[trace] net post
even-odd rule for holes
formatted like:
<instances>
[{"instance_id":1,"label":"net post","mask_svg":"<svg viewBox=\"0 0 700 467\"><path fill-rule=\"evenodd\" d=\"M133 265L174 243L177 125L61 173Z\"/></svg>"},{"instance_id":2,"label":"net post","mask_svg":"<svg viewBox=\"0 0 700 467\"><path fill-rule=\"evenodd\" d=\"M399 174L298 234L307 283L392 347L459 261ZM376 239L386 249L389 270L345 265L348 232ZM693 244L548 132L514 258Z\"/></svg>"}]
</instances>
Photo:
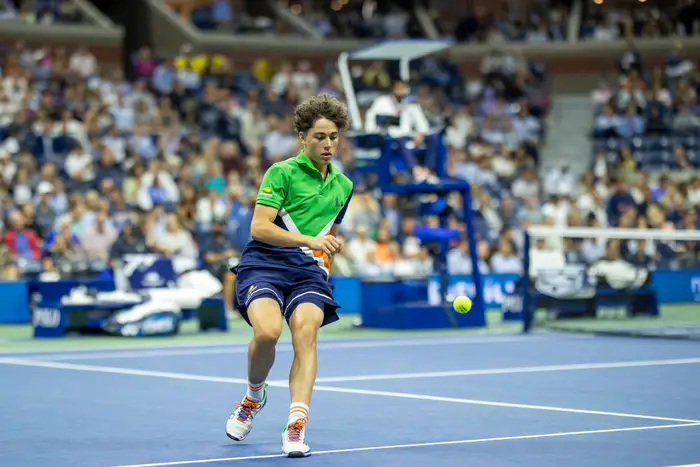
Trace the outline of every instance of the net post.
<instances>
[{"instance_id":1,"label":"net post","mask_svg":"<svg viewBox=\"0 0 700 467\"><path fill-rule=\"evenodd\" d=\"M530 309L530 295L529 291L530 275L530 250L531 238L528 229L525 229L523 247L524 251L523 272L521 279L521 310L523 322L523 333L529 333L531 328L532 320Z\"/></svg>"},{"instance_id":2,"label":"net post","mask_svg":"<svg viewBox=\"0 0 700 467\"><path fill-rule=\"evenodd\" d=\"M483 293L483 287L484 285L479 267L479 261L476 240L476 233L474 225L474 216L472 206L471 185L467 182L464 189L461 190L463 205L463 213L464 219L467 229L467 240L470 252L470 258L472 262L472 277L475 287L476 293L472 300L474 306L486 315L485 299Z\"/></svg>"}]
</instances>

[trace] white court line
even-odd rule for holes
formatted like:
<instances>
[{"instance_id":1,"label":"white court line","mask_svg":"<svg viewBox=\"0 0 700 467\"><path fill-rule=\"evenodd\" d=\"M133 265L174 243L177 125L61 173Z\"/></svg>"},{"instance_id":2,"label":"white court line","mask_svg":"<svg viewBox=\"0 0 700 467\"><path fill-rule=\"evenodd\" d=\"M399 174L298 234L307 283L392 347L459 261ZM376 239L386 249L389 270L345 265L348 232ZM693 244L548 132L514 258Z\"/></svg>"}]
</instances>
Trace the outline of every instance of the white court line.
<instances>
[{"instance_id":1,"label":"white court line","mask_svg":"<svg viewBox=\"0 0 700 467\"><path fill-rule=\"evenodd\" d=\"M68 370L101 373L151 377L169 379L199 381L233 384L248 384L247 379L241 378L219 377L168 372L115 367L108 366L90 365L43 361L30 359L10 358L0 358L0 364ZM272 384L268 385L272 387L280 387L280 385Z\"/></svg>"},{"instance_id":2,"label":"white court line","mask_svg":"<svg viewBox=\"0 0 700 467\"><path fill-rule=\"evenodd\" d=\"M120 351L131 350L135 351L144 350L164 350L171 349L175 350L186 349L196 349L231 346L225 342L214 342L195 344L190 343L174 342L176 343L155 345L153 344L138 344L126 346L106 346L84 347L70 347L53 349L49 348L13 349L4 349L0 350L0 356L25 356L43 354L49 355L54 354L78 354L95 352ZM17 342L9 341L4 343L16 344Z\"/></svg>"},{"instance_id":3,"label":"white court line","mask_svg":"<svg viewBox=\"0 0 700 467\"><path fill-rule=\"evenodd\" d=\"M600 411L549 406L500 402L474 399L457 398L395 392L348 388L319 385L314 385L314 391L378 396L465 404L523 409L595 415L629 418L679 422L680 423L700 423L700 420L684 419L617 412ZM42 361L27 359L0 358L0 364L79 371L164 378L169 379L199 381L235 384L247 384L247 380L240 378L218 377L188 374L92 365ZM288 383L268 382L269 387L277 387L288 388Z\"/></svg>"},{"instance_id":4,"label":"white court line","mask_svg":"<svg viewBox=\"0 0 700 467\"><path fill-rule=\"evenodd\" d=\"M572 364L566 364L535 366L507 367L501 368L427 372L357 375L355 376L321 377L316 378L316 383L329 383L390 380L436 378L470 376L526 373L547 372L576 371L600 369L679 365L694 364L700 363L700 357L691 358L666 359L656 360L630 361ZM282 380L272 380L276 383L283 382Z\"/></svg>"},{"instance_id":5,"label":"white court line","mask_svg":"<svg viewBox=\"0 0 700 467\"><path fill-rule=\"evenodd\" d=\"M700 463L696 463L698 464L688 464L684 465L668 466L669 467L700 467Z\"/></svg>"},{"instance_id":6,"label":"white court line","mask_svg":"<svg viewBox=\"0 0 700 467\"><path fill-rule=\"evenodd\" d=\"M9 352L5 354L11 357L28 357L33 355L40 359L54 361L71 360L111 359L209 355L247 353L249 343L228 345L220 344L209 346L181 348L170 346L159 348L121 349L113 351L96 350L65 351ZM353 341L344 341L340 342L319 340L318 348L322 350L380 348L416 346L438 346L538 341L543 339L539 337L512 336L508 337L485 337L472 337L417 339L360 339ZM289 342L284 342L277 345L277 351L288 352L294 350ZM0 356L4 354L0 351Z\"/></svg>"},{"instance_id":7,"label":"white court line","mask_svg":"<svg viewBox=\"0 0 700 467\"><path fill-rule=\"evenodd\" d=\"M515 436L474 439L451 441L394 445L376 446L320 451L314 451L312 455L318 455L373 451L401 449L421 447L442 446L469 444L503 441L535 439L575 436L598 434L626 432L651 430L700 426L698 423L686 424L664 425L626 428L563 432ZM142 464L124 465L116 467L161 467L239 461L275 458L282 457L281 453L276 455L262 455L239 457L219 458Z\"/></svg>"},{"instance_id":8,"label":"white court line","mask_svg":"<svg viewBox=\"0 0 700 467\"><path fill-rule=\"evenodd\" d=\"M618 412L600 411L551 406L511 403L473 399L459 398L425 395L396 392L346 388L330 386L314 386L314 391L335 392L353 394L361 394L378 396L400 398L446 402L487 406L559 412L629 418L679 422L680 423L700 423L700 420L684 419Z\"/></svg>"}]
</instances>

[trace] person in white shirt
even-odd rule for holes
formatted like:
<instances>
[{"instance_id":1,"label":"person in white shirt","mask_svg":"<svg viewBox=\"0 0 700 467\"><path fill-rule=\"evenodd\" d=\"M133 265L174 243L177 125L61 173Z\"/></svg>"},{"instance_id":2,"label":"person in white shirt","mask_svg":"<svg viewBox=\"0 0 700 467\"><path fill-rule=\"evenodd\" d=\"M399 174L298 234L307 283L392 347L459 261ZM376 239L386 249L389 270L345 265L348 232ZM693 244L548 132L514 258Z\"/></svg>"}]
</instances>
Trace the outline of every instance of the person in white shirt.
<instances>
[{"instance_id":1,"label":"person in white shirt","mask_svg":"<svg viewBox=\"0 0 700 467\"><path fill-rule=\"evenodd\" d=\"M220 196L215 190L209 190L207 196L199 199L196 204L196 219L200 228L207 231L211 229L212 223L217 219L221 219L226 217L228 213L228 207L224 198Z\"/></svg>"},{"instance_id":2,"label":"person in white shirt","mask_svg":"<svg viewBox=\"0 0 700 467\"><path fill-rule=\"evenodd\" d=\"M394 81L391 93L377 97L365 114L365 132L380 132L383 126L377 121L379 117L398 117L398 125L388 125L387 130L388 134L394 138L410 137L416 145L422 144L426 133L430 130L428 120L419 104L406 101L409 89L406 83L400 79Z\"/></svg>"},{"instance_id":3,"label":"person in white shirt","mask_svg":"<svg viewBox=\"0 0 700 467\"><path fill-rule=\"evenodd\" d=\"M83 78L87 78L95 74L97 70L97 62L95 56L84 46L79 46L77 50L72 54L69 60L69 69Z\"/></svg>"},{"instance_id":4,"label":"person in white shirt","mask_svg":"<svg viewBox=\"0 0 700 467\"><path fill-rule=\"evenodd\" d=\"M499 243L498 251L493 255L490 262L491 270L494 273L499 273L506 274L504 273L521 274L522 272L522 261L514 253L511 244L506 240L502 239Z\"/></svg>"},{"instance_id":5,"label":"person in white shirt","mask_svg":"<svg viewBox=\"0 0 700 467\"><path fill-rule=\"evenodd\" d=\"M175 257L179 256L192 259L196 259L199 253L197 246L191 234L181 226L176 214L170 213L166 216L165 228L158 236L156 244L160 253L170 257Z\"/></svg>"},{"instance_id":6,"label":"person in white shirt","mask_svg":"<svg viewBox=\"0 0 700 467\"><path fill-rule=\"evenodd\" d=\"M423 110L420 105L407 99L409 88L403 80L399 79L394 81L391 93L379 96L372 104L365 114L365 131L369 133L380 133L384 128L390 137L399 140L400 144L399 153L403 158L409 170L415 173L419 168L414 153L415 148L424 146L426 133L430 131L430 124Z\"/></svg>"},{"instance_id":7,"label":"person in white shirt","mask_svg":"<svg viewBox=\"0 0 700 467\"><path fill-rule=\"evenodd\" d=\"M91 266L94 271L100 271L108 265L110 249L118 236L118 232L108 220L108 215L104 210L96 214L95 220L94 224L87 226L81 233L79 237Z\"/></svg>"},{"instance_id":8,"label":"person in white shirt","mask_svg":"<svg viewBox=\"0 0 700 467\"><path fill-rule=\"evenodd\" d=\"M470 254L469 245L466 238L462 238L458 247L452 248L447 255L447 268L450 275L471 275L473 272L473 266ZM478 266L481 273L488 273L490 270L490 266L480 257Z\"/></svg>"},{"instance_id":9,"label":"person in white shirt","mask_svg":"<svg viewBox=\"0 0 700 467\"><path fill-rule=\"evenodd\" d=\"M74 142L65 161L65 170L73 182L80 184L87 184L93 181L95 177L94 168L94 162L91 154L86 152L80 143Z\"/></svg>"},{"instance_id":10,"label":"person in white shirt","mask_svg":"<svg viewBox=\"0 0 700 467\"><path fill-rule=\"evenodd\" d=\"M368 252L373 251L376 246L375 241L370 238L366 227L361 225L357 227L354 237L348 242L345 250L347 257L351 260L358 270L363 269L367 260Z\"/></svg>"},{"instance_id":11,"label":"person in white shirt","mask_svg":"<svg viewBox=\"0 0 700 467\"><path fill-rule=\"evenodd\" d=\"M529 167L521 176L514 181L511 188L512 195L517 198L525 199L531 197L538 197L540 194L540 186L535 171Z\"/></svg>"},{"instance_id":12,"label":"person in white shirt","mask_svg":"<svg viewBox=\"0 0 700 467\"><path fill-rule=\"evenodd\" d=\"M559 194L552 194L549 202L545 203L542 208L542 212L544 216L552 221L554 226L561 227L566 227L570 210L570 202Z\"/></svg>"}]
</instances>

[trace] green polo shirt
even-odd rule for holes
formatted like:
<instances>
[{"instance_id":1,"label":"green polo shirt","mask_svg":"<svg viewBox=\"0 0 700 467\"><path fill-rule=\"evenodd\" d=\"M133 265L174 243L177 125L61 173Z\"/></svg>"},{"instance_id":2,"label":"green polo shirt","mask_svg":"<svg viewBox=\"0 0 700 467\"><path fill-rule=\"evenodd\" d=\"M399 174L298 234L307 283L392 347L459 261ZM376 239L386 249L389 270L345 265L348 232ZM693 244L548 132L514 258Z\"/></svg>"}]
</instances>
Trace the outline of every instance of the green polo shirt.
<instances>
[{"instance_id":1,"label":"green polo shirt","mask_svg":"<svg viewBox=\"0 0 700 467\"><path fill-rule=\"evenodd\" d=\"M319 237L328 234L332 226L342 222L353 192L353 182L330 163L325 181L321 174L302 151L295 157L274 164L266 171L255 203L279 209L275 224L289 231L309 236ZM269 245L253 240L244 250L241 260L241 266L253 260L293 267L301 267L318 266L328 274L328 260L306 248L285 248Z\"/></svg>"}]
</instances>

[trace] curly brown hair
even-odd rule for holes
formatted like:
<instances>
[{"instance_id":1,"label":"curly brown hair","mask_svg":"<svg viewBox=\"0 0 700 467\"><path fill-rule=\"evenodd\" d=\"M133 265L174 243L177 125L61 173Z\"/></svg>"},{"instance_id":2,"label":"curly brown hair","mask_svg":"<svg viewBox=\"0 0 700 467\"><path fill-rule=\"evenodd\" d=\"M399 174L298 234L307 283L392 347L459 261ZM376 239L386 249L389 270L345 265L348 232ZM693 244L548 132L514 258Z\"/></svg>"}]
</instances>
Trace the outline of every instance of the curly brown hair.
<instances>
[{"instance_id":1,"label":"curly brown hair","mask_svg":"<svg viewBox=\"0 0 700 467\"><path fill-rule=\"evenodd\" d=\"M293 120L295 131L305 133L309 131L319 119L324 118L332 122L341 130L347 129L349 125L349 119L346 105L334 97L328 94L320 94L309 98L300 103L296 108Z\"/></svg>"}]
</instances>

